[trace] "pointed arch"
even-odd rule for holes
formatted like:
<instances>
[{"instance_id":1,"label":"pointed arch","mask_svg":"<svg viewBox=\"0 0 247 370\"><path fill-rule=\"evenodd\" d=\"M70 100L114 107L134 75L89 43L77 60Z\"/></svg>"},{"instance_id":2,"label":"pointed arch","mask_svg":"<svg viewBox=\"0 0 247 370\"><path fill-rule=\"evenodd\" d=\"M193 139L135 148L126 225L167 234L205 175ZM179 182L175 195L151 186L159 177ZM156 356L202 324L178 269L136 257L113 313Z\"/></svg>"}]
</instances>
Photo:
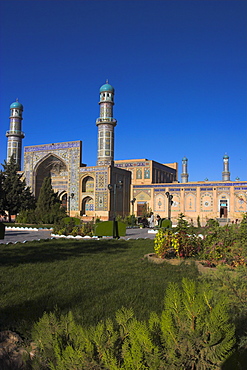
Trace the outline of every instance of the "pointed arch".
<instances>
[{"instance_id":1,"label":"pointed arch","mask_svg":"<svg viewBox=\"0 0 247 370\"><path fill-rule=\"evenodd\" d=\"M90 193L94 193L94 178L90 176L87 176L83 178L82 183L82 192Z\"/></svg>"},{"instance_id":2,"label":"pointed arch","mask_svg":"<svg viewBox=\"0 0 247 370\"><path fill-rule=\"evenodd\" d=\"M68 197L67 192L63 191L59 194L59 198L61 202L62 207L66 208L64 209L67 210L68 208Z\"/></svg>"},{"instance_id":3,"label":"pointed arch","mask_svg":"<svg viewBox=\"0 0 247 370\"><path fill-rule=\"evenodd\" d=\"M92 216L94 213L94 201L92 197L88 196L86 196L86 197L82 199L82 203L81 210L82 215Z\"/></svg>"},{"instance_id":4,"label":"pointed arch","mask_svg":"<svg viewBox=\"0 0 247 370\"><path fill-rule=\"evenodd\" d=\"M65 162L58 156L54 154L49 153L39 161L36 165L34 169L34 184L33 188L35 189L35 196L38 197L43 181L45 177L51 177L52 187L58 191L67 191L68 176L64 176L67 171L67 166Z\"/></svg>"}]
</instances>

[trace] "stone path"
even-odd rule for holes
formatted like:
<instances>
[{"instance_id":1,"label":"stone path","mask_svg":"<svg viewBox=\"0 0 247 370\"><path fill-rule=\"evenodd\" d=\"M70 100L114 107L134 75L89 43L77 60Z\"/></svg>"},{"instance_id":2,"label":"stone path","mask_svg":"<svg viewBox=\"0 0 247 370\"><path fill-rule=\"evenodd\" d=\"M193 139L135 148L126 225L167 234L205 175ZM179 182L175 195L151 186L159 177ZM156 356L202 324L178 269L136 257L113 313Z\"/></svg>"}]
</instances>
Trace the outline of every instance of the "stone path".
<instances>
[{"instance_id":1,"label":"stone path","mask_svg":"<svg viewBox=\"0 0 247 370\"><path fill-rule=\"evenodd\" d=\"M51 230L41 230L43 229L35 230L29 229L21 230L17 230L13 229L6 229L5 236L4 240L0 239L0 244L5 244L9 242L13 243L43 239L52 238L51 235ZM142 229L138 228L133 228L135 229L127 229L126 232L126 236L124 237L119 238L122 239L126 239L124 240L131 238L135 239L142 238L148 238L152 239L156 236L155 235L154 233L150 233L150 229L146 228Z\"/></svg>"},{"instance_id":2,"label":"stone path","mask_svg":"<svg viewBox=\"0 0 247 370\"><path fill-rule=\"evenodd\" d=\"M0 244L5 244L9 242L13 243L18 242L30 241L34 240L41 239L51 238L51 231L49 230L32 230L30 229L26 230L22 230L6 229L5 233L5 237L4 239L0 239Z\"/></svg>"}]
</instances>

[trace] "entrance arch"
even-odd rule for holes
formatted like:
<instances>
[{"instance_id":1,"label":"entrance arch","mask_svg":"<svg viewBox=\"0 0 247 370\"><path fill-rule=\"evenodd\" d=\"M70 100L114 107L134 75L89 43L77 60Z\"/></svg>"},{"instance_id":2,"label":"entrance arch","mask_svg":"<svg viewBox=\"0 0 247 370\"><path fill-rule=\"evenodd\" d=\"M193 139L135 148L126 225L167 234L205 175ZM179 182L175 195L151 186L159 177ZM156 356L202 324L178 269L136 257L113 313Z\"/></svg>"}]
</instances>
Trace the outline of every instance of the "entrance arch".
<instances>
[{"instance_id":1,"label":"entrance arch","mask_svg":"<svg viewBox=\"0 0 247 370\"><path fill-rule=\"evenodd\" d=\"M67 212L68 206L68 199L67 194L68 193L62 192L59 197L60 198L62 207L64 207Z\"/></svg>"},{"instance_id":2,"label":"entrance arch","mask_svg":"<svg viewBox=\"0 0 247 370\"><path fill-rule=\"evenodd\" d=\"M39 195L39 193L45 177L51 177L52 187L56 190L63 191L67 191L68 176L63 176L67 173L67 167L64 161L60 158L52 154L48 154L47 156L43 158L37 165L34 172L35 172L34 181L35 181L34 188L34 192L37 199Z\"/></svg>"},{"instance_id":3,"label":"entrance arch","mask_svg":"<svg viewBox=\"0 0 247 370\"><path fill-rule=\"evenodd\" d=\"M81 210L82 215L91 216L95 215L94 214L94 202L93 198L92 198L88 196L86 197L82 200L82 212Z\"/></svg>"}]
</instances>

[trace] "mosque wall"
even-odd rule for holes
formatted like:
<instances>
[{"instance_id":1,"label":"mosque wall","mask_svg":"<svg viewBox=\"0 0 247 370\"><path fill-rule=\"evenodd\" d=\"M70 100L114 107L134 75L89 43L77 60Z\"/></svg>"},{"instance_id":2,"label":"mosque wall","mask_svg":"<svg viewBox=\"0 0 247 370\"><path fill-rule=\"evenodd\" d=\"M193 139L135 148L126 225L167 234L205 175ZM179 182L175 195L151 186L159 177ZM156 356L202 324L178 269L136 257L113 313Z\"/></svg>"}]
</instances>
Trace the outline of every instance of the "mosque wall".
<instances>
[{"instance_id":1,"label":"mosque wall","mask_svg":"<svg viewBox=\"0 0 247 370\"><path fill-rule=\"evenodd\" d=\"M156 215L158 214L162 217L166 218L168 214L168 199L165 192L169 192L173 196L171 210L171 218L175 224L180 213L184 214L189 222L191 220L196 223L198 215L202 223L206 223L206 220L212 218L226 218L232 220L241 219L241 213L247 212L247 181L241 182L229 181L231 182L215 182L207 183L197 182L182 184L183 183L142 185L133 184L133 195L136 199L134 209L137 216L141 216L138 212L138 204L146 204Z\"/></svg>"},{"instance_id":2,"label":"mosque wall","mask_svg":"<svg viewBox=\"0 0 247 370\"><path fill-rule=\"evenodd\" d=\"M38 197L41 186L45 177L50 176L54 191L59 193L60 196L66 193L70 200L69 211L74 212L78 212L79 206L79 171L81 164L81 148L82 144L81 141L75 141L71 142L67 142L30 146L24 148L24 171L27 185L30 186L35 196Z\"/></svg>"}]
</instances>

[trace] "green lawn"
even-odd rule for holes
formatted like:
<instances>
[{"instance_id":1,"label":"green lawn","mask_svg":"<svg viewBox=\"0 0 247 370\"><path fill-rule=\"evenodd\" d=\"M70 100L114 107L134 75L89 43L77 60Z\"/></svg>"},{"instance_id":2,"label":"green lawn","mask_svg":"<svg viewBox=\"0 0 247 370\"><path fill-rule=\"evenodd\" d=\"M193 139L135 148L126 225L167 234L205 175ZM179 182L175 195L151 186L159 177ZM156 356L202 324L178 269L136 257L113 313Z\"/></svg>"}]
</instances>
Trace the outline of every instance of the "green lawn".
<instances>
[{"instance_id":1,"label":"green lawn","mask_svg":"<svg viewBox=\"0 0 247 370\"><path fill-rule=\"evenodd\" d=\"M87 326L109 317L113 318L117 310L123 306L128 307L133 307L136 317L142 320L148 318L150 311L162 312L164 294L168 281L181 281L182 277L196 278L198 274L195 264L175 266L165 263L158 265L149 262L143 258L145 254L153 252L153 241L148 239L142 240L103 240L98 241L92 240L57 240L29 242L24 244L6 245L0 245L0 330L11 329L17 331L24 336L28 336L32 325L46 311L52 311L56 309L63 313L72 310L75 316L83 325Z\"/></svg>"}]
</instances>

